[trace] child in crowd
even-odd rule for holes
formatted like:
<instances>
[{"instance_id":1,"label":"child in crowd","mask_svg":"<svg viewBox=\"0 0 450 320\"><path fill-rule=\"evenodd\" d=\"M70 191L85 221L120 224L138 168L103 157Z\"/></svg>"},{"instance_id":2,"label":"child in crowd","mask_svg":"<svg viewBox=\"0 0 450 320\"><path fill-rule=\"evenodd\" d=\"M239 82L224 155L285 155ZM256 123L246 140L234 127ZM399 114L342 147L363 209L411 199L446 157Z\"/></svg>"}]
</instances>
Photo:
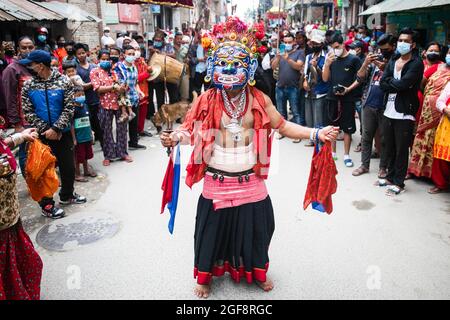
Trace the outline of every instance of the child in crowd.
<instances>
[{"instance_id":1,"label":"child in crowd","mask_svg":"<svg viewBox=\"0 0 450 320\"><path fill-rule=\"evenodd\" d=\"M63 66L63 71L66 76L71 80L75 87L76 86L83 86L84 84L83 80L81 78L77 73L76 67L76 63L73 61L67 61L69 62L64 62L62 68Z\"/></svg>"},{"instance_id":2,"label":"child in crowd","mask_svg":"<svg viewBox=\"0 0 450 320\"><path fill-rule=\"evenodd\" d=\"M119 93L118 102L119 106L121 110L121 115L118 121L121 123L129 121L131 121L136 115L132 110L132 104L130 100L127 95L128 87L127 89L124 93L120 94Z\"/></svg>"},{"instance_id":3,"label":"child in crowd","mask_svg":"<svg viewBox=\"0 0 450 320\"><path fill-rule=\"evenodd\" d=\"M81 182L87 182L86 177L97 177L96 173L88 163L88 160L93 159L93 150L94 136L90 124L88 108L85 102L85 97L83 87L79 86L75 86L74 101L75 99L75 110L73 124L71 128L72 135L75 148L75 180ZM84 176L81 176L80 165L82 163Z\"/></svg>"}]
</instances>

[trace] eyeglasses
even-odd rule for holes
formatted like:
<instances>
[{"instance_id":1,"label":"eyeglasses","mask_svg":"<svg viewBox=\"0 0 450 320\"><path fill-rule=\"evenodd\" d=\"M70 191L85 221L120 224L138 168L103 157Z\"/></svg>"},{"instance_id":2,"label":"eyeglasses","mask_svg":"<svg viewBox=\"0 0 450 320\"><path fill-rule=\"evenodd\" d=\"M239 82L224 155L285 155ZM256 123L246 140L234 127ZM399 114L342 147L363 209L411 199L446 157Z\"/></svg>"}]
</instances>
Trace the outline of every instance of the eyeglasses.
<instances>
[{"instance_id":1,"label":"eyeglasses","mask_svg":"<svg viewBox=\"0 0 450 320\"><path fill-rule=\"evenodd\" d=\"M20 49L23 50L28 50L26 49L30 50L34 50L35 48L36 47L31 45L29 46L21 46Z\"/></svg>"}]
</instances>

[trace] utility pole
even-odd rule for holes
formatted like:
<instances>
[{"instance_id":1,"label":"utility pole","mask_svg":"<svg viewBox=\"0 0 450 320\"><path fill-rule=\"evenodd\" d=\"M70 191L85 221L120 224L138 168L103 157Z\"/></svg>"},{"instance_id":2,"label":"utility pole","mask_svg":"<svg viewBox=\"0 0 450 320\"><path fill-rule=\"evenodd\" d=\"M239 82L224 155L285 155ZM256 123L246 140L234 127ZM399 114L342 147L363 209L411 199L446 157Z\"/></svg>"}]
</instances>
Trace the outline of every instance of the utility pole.
<instances>
[{"instance_id":1,"label":"utility pole","mask_svg":"<svg viewBox=\"0 0 450 320\"><path fill-rule=\"evenodd\" d=\"M303 24L304 20L304 0L301 0L301 10L300 23Z\"/></svg>"}]
</instances>

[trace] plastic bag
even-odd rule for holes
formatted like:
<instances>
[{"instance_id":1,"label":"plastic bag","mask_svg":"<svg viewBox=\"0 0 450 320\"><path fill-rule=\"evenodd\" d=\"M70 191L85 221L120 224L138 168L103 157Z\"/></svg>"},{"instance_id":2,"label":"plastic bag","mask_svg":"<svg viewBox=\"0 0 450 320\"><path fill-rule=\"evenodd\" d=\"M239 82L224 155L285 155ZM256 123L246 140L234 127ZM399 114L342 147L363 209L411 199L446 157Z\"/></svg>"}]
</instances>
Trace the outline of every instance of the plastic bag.
<instances>
[{"instance_id":1,"label":"plastic bag","mask_svg":"<svg viewBox=\"0 0 450 320\"><path fill-rule=\"evenodd\" d=\"M51 152L52 149L37 139L29 144L26 168L26 180L31 197L36 201L40 201L44 198L52 198L54 194L58 189L59 185L59 180L55 170L56 158Z\"/></svg>"}]
</instances>

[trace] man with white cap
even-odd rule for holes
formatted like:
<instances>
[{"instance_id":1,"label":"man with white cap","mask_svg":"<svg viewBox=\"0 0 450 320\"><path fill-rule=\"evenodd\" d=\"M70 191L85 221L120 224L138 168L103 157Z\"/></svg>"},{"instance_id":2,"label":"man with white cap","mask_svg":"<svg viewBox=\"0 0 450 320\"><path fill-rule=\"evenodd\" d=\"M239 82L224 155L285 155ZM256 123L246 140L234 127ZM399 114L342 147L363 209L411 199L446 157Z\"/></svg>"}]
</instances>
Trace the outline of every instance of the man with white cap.
<instances>
[{"instance_id":1,"label":"man with white cap","mask_svg":"<svg viewBox=\"0 0 450 320\"><path fill-rule=\"evenodd\" d=\"M101 42L102 48L104 48L114 42L110 34L110 28L108 27L104 27L103 34L102 39L101 37Z\"/></svg>"},{"instance_id":2,"label":"man with white cap","mask_svg":"<svg viewBox=\"0 0 450 320\"><path fill-rule=\"evenodd\" d=\"M326 100L327 93L329 89L329 84L322 79L322 72L326 57L326 51L324 47L325 40L324 33L318 30L313 30L311 33L311 48L313 52L306 57L304 71L305 76L304 78L303 87L306 93L305 96L305 118L307 127L319 128L325 125L324 121ZM308 141L304 146L314 146L313 141Z\"/></svg>"}]
</instances>

